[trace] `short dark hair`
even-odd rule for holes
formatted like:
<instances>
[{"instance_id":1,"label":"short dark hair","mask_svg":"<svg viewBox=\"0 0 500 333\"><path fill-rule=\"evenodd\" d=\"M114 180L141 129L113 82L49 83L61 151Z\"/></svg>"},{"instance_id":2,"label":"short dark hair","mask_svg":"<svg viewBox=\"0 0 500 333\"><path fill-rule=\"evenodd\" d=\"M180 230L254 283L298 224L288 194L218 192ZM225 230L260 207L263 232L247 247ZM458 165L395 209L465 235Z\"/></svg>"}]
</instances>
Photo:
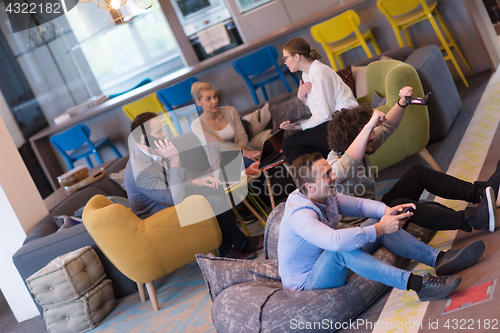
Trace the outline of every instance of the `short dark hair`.
<instances>
[{"instance_id":1,"label":"short dark hair","mask_svg":"<svg viewBox=\"0 0 500 333\"><path fill-rule=\"evenodd\" d=\"M319 152L303 155L295 159L290 168L290 171L294 181L301 192L305 195L307 195L307 190L305 186L306 182L315 182L315 176L312 171L312 164L319 160L323 158Z\"/></svg>"},{"instance_id":2,"label":"short dark hair","mask_svg":"<svg viewBox=\"0 0 500 333\"><path fill-rule=\"evenodd\" d=\"M329 147L339 155L343 155L357 136L361 130L369 121L372 115L372 110L366 103L351 109L343 109L334 113L327 127L328 133L328 141Z\"/></svg>"},{"instance_id":3,"label":"short dark hair","mask_svg":"<svg viewBox=\"0 0 500 333\"><path fill-rule=\"evenodd\" d=\"M137 143L141 143L141 137L143 134L147 136L150 129L148 122L152 119L156 118L159 114L152 112L143 112L135 117L131 124L130 129L131 134ZM142 127L142 131L136 131L137 127Z\"/></svg>"}]
</instances>

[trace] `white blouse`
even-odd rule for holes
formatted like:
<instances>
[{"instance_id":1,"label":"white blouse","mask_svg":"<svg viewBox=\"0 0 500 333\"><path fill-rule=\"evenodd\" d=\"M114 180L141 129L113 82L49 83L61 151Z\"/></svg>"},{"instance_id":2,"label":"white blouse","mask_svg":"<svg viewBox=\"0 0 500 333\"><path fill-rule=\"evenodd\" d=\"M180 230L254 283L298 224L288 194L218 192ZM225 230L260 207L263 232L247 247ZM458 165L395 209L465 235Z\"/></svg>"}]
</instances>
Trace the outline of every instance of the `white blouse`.
<instances>
[{"instance_id":1,"label":"white blouse","mask_svg":"<svg viewBox=\"0 0 500 333\"><path fill-rule=\"evenodd\" d=\"M307 100L306 104L310 109L312 116L308 120L301 122L302 129L304 130L315 127L331 119L334 112L343 108L351 108L359 106L351 90L343 81L333 69L317 60L315 60L311 65L308 73L303 72L302 77L303 83L312 82L312 86L311 90L307 95Z\"/></svg>"}]
</instances>

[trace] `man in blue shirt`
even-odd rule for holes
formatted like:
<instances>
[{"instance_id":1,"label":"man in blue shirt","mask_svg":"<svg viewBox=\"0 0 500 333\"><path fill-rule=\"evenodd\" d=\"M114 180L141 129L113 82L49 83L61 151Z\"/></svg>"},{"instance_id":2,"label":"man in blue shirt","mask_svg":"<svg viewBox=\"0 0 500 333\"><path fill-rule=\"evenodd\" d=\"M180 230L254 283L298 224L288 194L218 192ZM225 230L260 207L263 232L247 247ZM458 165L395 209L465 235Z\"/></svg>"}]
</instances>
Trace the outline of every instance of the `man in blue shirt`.
<instances>
[{"instance_id":1,"label":"man in blue shirt","mask_svg":"<svg viewBox=\"0 0 500 333\"><path fill-rule=\"evenodd\" d=\"M415 290L421 302L444 298L456 289L462 280L454 274L474 264L483 254L486 245L481 241L472 243L461 249L443 252L417 240L401 228L406 218L412 217L412 212L403 213L403 209L409 207L415 209L415 205L411 203L390 207L381 202L344 195L335 192L335 181L337 177L332 171L330 164L317 153L302 156L296 159L291 168L298 189L288 197L284 214L280 227L278 245L279 272L285 289L294 290L333 288L345 285L349 269L362 276L402 290ZM381 243L395 254L435 267L437 276L420 276L384 263L371 255ZM336 230L341 215L370 217L361 227Z\"/></svg>"},{"instance_id":2,"label":"man in blue shirt","mask_svg":"<svg viewBox=\"0 0 500 333\"><path fill-rule=\"evenodd\" d=\"M187 181L187 169L183 168L180 162L179 152L175 146L166 139L167 134L163 128L157 114L150 112L146 112L138 115L131 124L131 135L134 141L125 171L124 182L132 211L142 220L169 206L173 206L183 201L189 195L203 195L209 202L216 215L222 234L222 243L219 249L219 255L223 257L245 259L251 259L257 257L255 251L263 248L263 236L246 237L236 225L227 202L224 198L224 192L219 180L212 177L205 177Z\"/></svg>"}]
</instances>

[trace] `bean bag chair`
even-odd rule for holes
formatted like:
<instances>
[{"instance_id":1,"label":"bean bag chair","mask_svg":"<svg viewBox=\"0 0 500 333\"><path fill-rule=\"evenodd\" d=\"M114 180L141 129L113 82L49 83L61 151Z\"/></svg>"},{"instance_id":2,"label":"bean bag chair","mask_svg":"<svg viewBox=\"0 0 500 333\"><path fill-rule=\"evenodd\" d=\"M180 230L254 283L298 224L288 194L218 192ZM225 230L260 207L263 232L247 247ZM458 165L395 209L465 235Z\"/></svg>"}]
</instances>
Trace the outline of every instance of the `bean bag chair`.
<instances>
[{"instance_id":1,"label":"bean bag chair","mask_svg":"<svg viewBox=\"0 0 500 333\"><path fill-rule=\"evenodd\" d=\"M264 260L255 261L220 258L211 258L197 254L197 260L209 289L212 302L212 316L215 327L219 333L289 332L322 332L339 330L341 324L348 321L366 308L389 287L383 284L352 274L345 286L331 289L300 291L287 291L283 290L278 271L277 247L279 228L286 203L281 203L269 215L265 231ZM377 258L395 266L403 267L404 259L393 254L384 247L380 247L374 254ZM433 231L410 224L408 231L420 240L427 241Z\"/></svg>"}]
</instances>

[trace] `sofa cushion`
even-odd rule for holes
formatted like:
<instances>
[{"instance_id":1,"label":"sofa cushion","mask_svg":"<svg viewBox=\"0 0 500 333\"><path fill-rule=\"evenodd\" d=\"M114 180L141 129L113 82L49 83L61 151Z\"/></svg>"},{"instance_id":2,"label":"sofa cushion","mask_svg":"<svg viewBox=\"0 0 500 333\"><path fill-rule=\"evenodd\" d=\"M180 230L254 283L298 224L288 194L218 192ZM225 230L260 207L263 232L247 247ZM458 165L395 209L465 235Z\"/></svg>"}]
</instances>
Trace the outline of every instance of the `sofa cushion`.
<instances>
[{"instance_id":1,"label":"sofa cushion","mask_svg":"<svg viewBox=\"0 0 500 333\"><path fill-rule=\"evenodd\" d=\"M336 72L337 74L351 90L353 94L354 96L355 94L355 84L352 70L351 66L348 66Z\"/></svg>"},{"instance_id":2,"label":"sofa cushion","mask_svg":"<svg viewBox=\"0 0 500 333\"><path fill-rule=\"evenodd\" d=\"M265 103L263 107L241 117L242 123L246 123L245 129L249 142L257 135L262 132L267 125L271 120L271 116L269 103Z\"/></svg>"},{"instance_id":3,"label":"sofa cushion","mask_svg":"<svg viewBox=\"0 0 500 333\"><path fill-rule=\"evenodd\" d=\"M386 104L386 97L383 97L379 95L375 90L373 93L373 95L371 107L372 109L376 109Z\"/></svg>"},{"instance_id":4,"label":"sofa cushion","mask_svg":"<svg viewBox=\"0 0 500 333\"><path fill-rule=\"evenodd\" d=\"M280 286L281 279L278 272L278 265L276 259L259 261L255 261L223 258L219 257L211 257L197 254L196 259L208 287L212 300L216 298L220 292L233 285L250 282L265 282L269 283L278 282Z\"/></svg>"},{"instance_id":5,"label":"sofa cushion","mask_svg":"<svg viewBox=\"0 0 500 333\"><path fill-rule=\"evenodd\" d=\"M276 104L271 104L272 126L273 132L279 131L279 125L284 121L288 120L293 123L294 122L311 117L311 114L309 109L305 104L300 101L296 95L291 95L290 98L280 102Z\"/></svg>"},{"instance_id":6,"label":"sofa cushion","mask_svg":"<svg viewBox=\"0 0 500 333\"><path fill-rule=\"evenodd\" d=\"M105 277L104 269L96 253L89 245L58 257L53 260L26 280L29 289L35 300L42 306L53 305L58 303L71 301L80 297L98 285Z\"/></svg>"}]
</instances>

